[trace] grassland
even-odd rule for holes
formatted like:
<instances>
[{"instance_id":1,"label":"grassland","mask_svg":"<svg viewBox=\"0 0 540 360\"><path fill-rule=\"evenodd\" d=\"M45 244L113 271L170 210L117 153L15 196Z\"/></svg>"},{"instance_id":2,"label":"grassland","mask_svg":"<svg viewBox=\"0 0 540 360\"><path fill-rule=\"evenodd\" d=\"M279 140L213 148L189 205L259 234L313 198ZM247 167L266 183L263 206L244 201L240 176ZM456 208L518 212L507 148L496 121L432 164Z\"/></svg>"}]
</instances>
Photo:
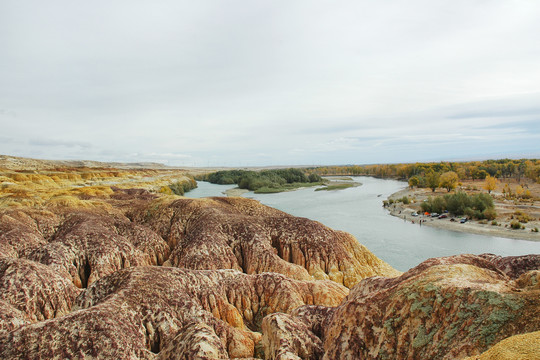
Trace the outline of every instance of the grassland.
<instances>
[{"instance_id":1,"label":"grassland","mask_svg":"<svg viewBox=\"0 0 540 360\"><path fill-rule=\"evenodd\" d=\"M25 206L34 207L67 206L89 207L106 206L101 200L109 198L114 192L114 188L141 188L157 193L182 195L185 191L196 187L196 182L186 171L178 170L93 168L77 168L60 168L29 170L0 168L0 207L21 207Z\"/></svg>"}]
</instances>

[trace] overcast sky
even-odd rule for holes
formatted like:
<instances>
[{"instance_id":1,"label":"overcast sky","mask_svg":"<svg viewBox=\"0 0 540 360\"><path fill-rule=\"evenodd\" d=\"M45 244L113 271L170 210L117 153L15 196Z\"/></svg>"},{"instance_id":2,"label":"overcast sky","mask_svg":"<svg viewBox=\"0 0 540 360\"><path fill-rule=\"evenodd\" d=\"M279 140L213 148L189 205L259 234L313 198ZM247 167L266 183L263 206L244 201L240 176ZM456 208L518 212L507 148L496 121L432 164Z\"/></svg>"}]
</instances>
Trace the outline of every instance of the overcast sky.
<instances>
[{"instance_id":1,"label":"overcast sky","mask_svg":"<svg viewBox=\"0 0 540 360\"><path fill-rule=\"evenodd\" d=\"M105 161L154 161L183 166L221 166L384 163L514 157L540 157L540 0L388 0L384 1L256 0L164 0L160 1L118 0L77 1L69 0L1 0L0 5L0 154L49 159L85 159Z\"/></svg>"}]
</instances>

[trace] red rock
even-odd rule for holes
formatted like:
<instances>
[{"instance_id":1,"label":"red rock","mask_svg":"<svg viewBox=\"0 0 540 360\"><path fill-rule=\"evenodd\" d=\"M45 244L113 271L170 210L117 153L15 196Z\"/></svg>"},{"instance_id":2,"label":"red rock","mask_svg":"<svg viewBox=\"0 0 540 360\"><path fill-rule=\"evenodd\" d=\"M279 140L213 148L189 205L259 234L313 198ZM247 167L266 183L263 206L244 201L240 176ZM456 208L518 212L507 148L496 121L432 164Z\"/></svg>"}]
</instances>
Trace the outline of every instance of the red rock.
<instances>
[{"instance_id":1,"label":"red rock","mask_svg":"<svg viewBox=\"0 0 540 360\"><path fill-rule=\"evenodd\" d=\"M402 275L376 257L351 236L307 219L294 217L251 200L240 198L191 199L172 197L158 197L143 190L116 190L105 206L92 210L61 208L45 211L23 209L3 211L0 215L0 358L76 358L89 357L135 359L207 359L250 358L282 359L450 359L479 354L497 342L512 335L539 330L540 288L539 255L502 258L492 254L455 256L428 260Z\"/></svg>"},{"instance_id":2,"label":"red rock","mask_svg":"<svg viewBox=\"0 0 540 360\"><path fill-rule=\"evenodd\" d=\"M33 251L27 258L49 265L66 277L71 278L74 284L79 287L85 287L102 277L129 266L150 265L159 265L163 263L170 253L170 249L163 239L149 229L132 223L127 219L121 217L104 215L87 212L76 212L71 215L60 226L51 242Z\"/></svg>"},{"instance_id":3,"label":"red rock","mask_svg":"<svg viewBox=\"0 0 540 360\"><path fill-rule=\"evenodd\" d=\"M401 274L375 256L352 236L346 233L332 230L317 222L302 218L297 218L263 205L254 200L239 198L215 198L211 199L181 199L171 202L159 200L127 214L131 219L148 226L161 235L174 249L166 265L196 269L217 269L228 268L240 270L249 274L267 272L277 272L295 279L329 279L349 287L366 277L378 275L395 276Z\"/></svg>"},{"instance_id":4,"label":"red rock","mask_svg":"<svg viewBox=\"0 0 540 360\"><path fill-rule=\"evenodd\" d=\"M19 310L12 306L10 303L0 299L0 334L7 333L25 325L29 324L30 322L22 311Z\"/></svg>"},{"instance_id":5,"label":"red rock","mask_svg":"<svg viewBox=\"0 0 540 360\"><path fill-rule=\"evenodd\" d=\"M361 358L368 359L384 358L415 359L453 359L480 353L496 342L514 334L538 330L540 326L540 297L537 289L517 288L516 283L483 257L463 255L447 258L431 259L395 279L367 279L356 286L344 302L335 311L330 320L324 341L325 354L323 359Z\"/></svg>"},{"instance_id":6,"label":"red rock","mask_svg":"<svg viewBox=\"0 0 540 360\"><path fill-rule=\"evenodd\" d=\"M61 316L70 312L76 298L80 291L70 282L45 265L24 259L18 259L0 258L0 300L10 305L19 312L13 312L13 318L12 325L3 325L12 328L17 324L29 322L41 321ZM24 317L20 318L22 313Z\"/></svg>"},{"instance_id":7,"label":"red rock","mask_svg":"<svg viewBox=\"0 0 540 360\"><path fill-rule=\"evenodd\" d=\"M118 358L151 358L151 352L167 358L173 352L177 358L190 359L207 354L221 358L254 356L256 348L261 339L260 329L262 320L266 315L276 312L290 312L297 307L307 304L333 306L339 304L348 292L346 288L331 281L302 281L287 279L282 275L271 273L248 275L232 270L191 270L166 267L147 266L130 268L118 271L95 282L78 299L77 310L65 316L42 323L24 326L7 334L0 335L0 358L12 358L16 355L28 358L53 356L76 357L82 354L105 357L114 356Z\"/></svg>"},{"instance_id":8,"label":"red rock","mask_svg":"<svg viewBox=\"0 0 540 360\"><path fill-rule=\"evenodd\" d=\"M291 359L304 359L313 360L320 359L323 353L322 341L310 331L304 323L287 314L279 313L275 313L265 317L262 324L263 336L263 344L266 358L280 360Z\"/></svg>"},{"instance_id":9,"label":"red rock","mask_svg":"<svg viewBox=\"0 0 540 360\"><path fill-rule=\"evenodd\" d=\"M492 263L499 269L512 278L515 279L519 277L523 274L529 271L534 270L540 269L540 255L529 255L515 256L503 257L492 254L483 254L479 256L488 259Z\"/></svg>"},{"instance_id":10,"label":"red rock","mask_svg":"<svg viewBox=\"0 0 540 360\"><path fill-rule=\"evenodd\" d=\"M43 220L49 220L49 222L57 223L58 219L54 214L46 212L40 212L33 210L27 210L29 214L20 210L9 210L0 215L0 257L10 257L14 258L27 256L34 250L47 243L43 233L49 236L55 226Z\"/></svg>"}]
</instances>

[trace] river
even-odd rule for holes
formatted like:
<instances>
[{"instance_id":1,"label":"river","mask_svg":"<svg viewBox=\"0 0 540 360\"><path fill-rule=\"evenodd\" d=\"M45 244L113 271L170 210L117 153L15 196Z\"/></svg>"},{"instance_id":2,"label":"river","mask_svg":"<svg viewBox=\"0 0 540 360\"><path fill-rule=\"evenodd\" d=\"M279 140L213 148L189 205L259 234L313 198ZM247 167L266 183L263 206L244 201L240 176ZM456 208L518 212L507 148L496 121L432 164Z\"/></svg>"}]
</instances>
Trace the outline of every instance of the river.
<instances>
[{"instance_id":1,"label":"river","mask_svg":"<svg viewBox=\"0 0 540 360\"><path fill-rule=\"evenodd\" d=\"M244 194L244 197L258 200L262 203L294 215L318 221L334 229L346 231L353 235L376 255L400 271L405 271L429 258L466 253L474 254L491 253L504 256L540 253L540 242L527 241L464 233L411 224L390 215L382 206L382 201L392 194L404 188L406 183L393 180L385 180L368 177L355 177L355 180L361 182L362 186L336 191L316 191L312 188L274 194L255 194L251 192ZM187 193L187 197L223 196L223 191L236 187L232 185L216 185L198 181L198 188Z\"/></svg>"}]
</instances>

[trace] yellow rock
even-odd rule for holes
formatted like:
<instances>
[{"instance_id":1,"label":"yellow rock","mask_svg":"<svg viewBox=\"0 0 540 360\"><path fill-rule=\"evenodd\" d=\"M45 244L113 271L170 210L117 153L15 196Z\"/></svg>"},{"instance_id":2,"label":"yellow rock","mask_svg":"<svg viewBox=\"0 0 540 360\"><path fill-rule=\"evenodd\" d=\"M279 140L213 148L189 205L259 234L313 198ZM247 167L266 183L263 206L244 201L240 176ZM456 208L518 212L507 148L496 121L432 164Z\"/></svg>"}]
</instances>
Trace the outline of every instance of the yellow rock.
<instances>
[{"instance_id":1,"label":"yellow rock","mask_svg":"<svg viewBox=\"0 0 540 360\"><path fill-rule=\"evenodd\" d=\"M501 341L480 355L469 357L463 360L540 360L540 331L539 331L517 335L508 338Z\"/></svg>"}]
</instances>

